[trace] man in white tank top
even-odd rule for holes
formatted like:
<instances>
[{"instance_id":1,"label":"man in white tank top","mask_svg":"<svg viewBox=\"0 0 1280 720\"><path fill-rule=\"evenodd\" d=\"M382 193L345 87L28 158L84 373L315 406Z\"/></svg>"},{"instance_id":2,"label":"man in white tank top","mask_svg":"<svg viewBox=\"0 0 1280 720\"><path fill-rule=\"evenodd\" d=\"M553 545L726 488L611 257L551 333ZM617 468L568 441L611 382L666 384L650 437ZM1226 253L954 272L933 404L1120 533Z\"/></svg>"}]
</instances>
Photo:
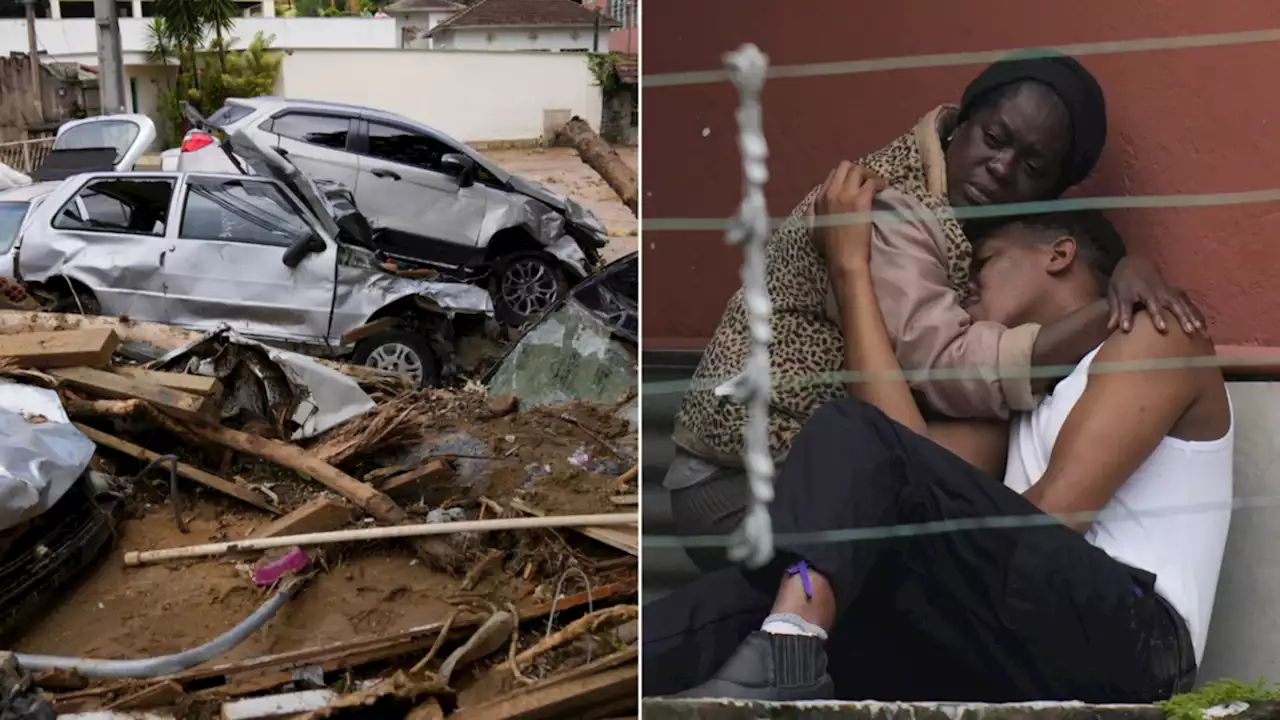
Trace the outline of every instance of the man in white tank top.
<instances>
[{"instance_id":1,"label":"man in white tank top","mask_svg":"<svg viewBox=\"0 0 1280 720\"><path fill-rule=\"evenodd\" d=\"M1232 476L1232 419L1224 382L1217 366L1185 361L1214 354L1204 336L1158 332L1142 314L1130 333L1115 332L1059 382L1036 411L1016 418L1011 426L927 426L902 378L880 316L869 268L870 231L862 224L833 233L827 251L847 341L846 367L869 375L850 383L853 397L824 406L806 424L781 470L771 510L779 552L774 564L757 572L732 568L711 573L645 607L642 652L644 694L785 701L811 699L1151 702L1190 688L1203 649L1229 522ZM973 318L1013 325L1028 322L1047 324L1099 302L1124 248L1114 229L1099 213L1088 211L1028 218L992 232L975 249ZM847 212L868 212L874 188L853 177L832 180ZM895 534L873 531L895 525Z\"/></svg>"}]
</instances>

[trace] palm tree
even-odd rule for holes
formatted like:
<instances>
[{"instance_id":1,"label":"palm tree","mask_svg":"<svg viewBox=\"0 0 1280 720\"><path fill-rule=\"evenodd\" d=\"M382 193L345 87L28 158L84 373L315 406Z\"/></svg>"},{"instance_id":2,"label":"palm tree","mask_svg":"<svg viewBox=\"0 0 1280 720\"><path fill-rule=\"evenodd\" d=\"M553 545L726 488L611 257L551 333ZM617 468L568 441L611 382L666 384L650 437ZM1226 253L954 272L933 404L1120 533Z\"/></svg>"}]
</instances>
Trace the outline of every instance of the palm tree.
<instances>
[{"instance_id":1,"label":"palm tree","mask_svg":"<svg viewBox=\"0 0 1280 720\"><path fill-rule=\"evenodd\" d=\"M155 15L163 19L173 38L181 41L183 46L189 50L190 57L194 62L194 54L208 32L212 30L218 42L220 64L225 68L225 49L224 36L233 29L238 11L236 0L155 0Z\"/></svg>"}]
</instances>

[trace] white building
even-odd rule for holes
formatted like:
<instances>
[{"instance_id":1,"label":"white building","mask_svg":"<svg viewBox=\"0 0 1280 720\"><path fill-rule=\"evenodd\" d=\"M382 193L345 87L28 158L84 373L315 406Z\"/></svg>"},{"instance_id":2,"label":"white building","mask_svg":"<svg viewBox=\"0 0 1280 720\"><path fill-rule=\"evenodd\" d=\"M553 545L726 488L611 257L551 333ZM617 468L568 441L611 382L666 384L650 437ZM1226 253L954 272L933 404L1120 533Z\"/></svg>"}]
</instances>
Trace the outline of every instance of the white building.
<instances>
[{"instance_id":1,"label":"white building","mask_svg":"<svg viewBox=\"0 0 1280 720\"><path fill-rule=\"evenodd\" d=\"M432 40L429 34L435 27L452 16L467 9L462 3L449 0L399 0L384 8L384 12L395 18L402 48L425 49L432 49Z\"/></svg>"},{"instance_id":2,"label":"white building","mask_svg":"<svg viewBox=\"0 0 1280 720\"><path fill-rule=\"evenodd\" d=\"M575 0L478 0L465 9L437 23L427 31L431 49L577 52L608 52L608 35L620 23L599 11L587 8Z\"/></svg>"}]
</instances>

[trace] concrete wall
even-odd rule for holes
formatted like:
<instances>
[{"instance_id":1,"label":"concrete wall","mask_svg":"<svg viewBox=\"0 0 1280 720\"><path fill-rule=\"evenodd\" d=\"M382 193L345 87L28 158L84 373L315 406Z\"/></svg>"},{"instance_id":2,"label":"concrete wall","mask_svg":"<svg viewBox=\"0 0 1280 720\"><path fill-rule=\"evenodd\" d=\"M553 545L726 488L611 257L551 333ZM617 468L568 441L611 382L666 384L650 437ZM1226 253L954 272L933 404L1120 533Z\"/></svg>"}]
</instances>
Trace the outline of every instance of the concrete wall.
<instances>
[{"instance_id":1,"label":"concrete wall","mask_svg":"<svg viewBox=\"0 0 1280 720\"><path fill-rule=\"evenodd\" d=\"M721 54L747 41L756 42L779 65L1280 28L1280 4L1272 0L1233 0L1221 4L1177 0L1074 0L971 0L961 3L914 0L869 5L838 0L762 4L746 13L728 0L688 3L654 3L646 7L645 75L722 68ZM1078 190L1079 195L1147 195L1249 191L1280 187L1275 170L1280 154L1280 135L1275 128L1280 102L1272 77L1280 45L1272 43L1099 55L1081 58L1106 88L1111 128L1108 145L1094 179ZM900 135L936 103L955 102L981 65L769 80L765 93L765 127L770 147L768 199L772 216L783 215L841 159L853 159ZM1280 214L1275 203L1238 206L1114 211L1112 215L1136 254L1157 259L1169 279L1186 287L1210 317L1216 342L1233 344L1280 344L1280 304L1269 289L1272 270L1280 261ZM741 189L733 112L737 98L729 82L681 87L644 87L644 218L724 218L733 214ZM737 285L740 253L727 247L721 232L659 232L645 229L645 346L699 345L712 333L726 300Z\"/></svg>"},{"instance_id":2,"label":"concrete wall","mask_svg":"<svg viewBox=\"0 0 1280 720\"><path fill-rule=\"evenodd\" d=\"M595 32L594 27L540 27L536 28L466 28L448 29L433 36L434 48L439 49L508 51L532 50L549 51L564 51L568 50L589 51L596 47L602 52L607 49L607 30L601 29L598 45L593 45Z\"/></svg>"},{"instance_id":3,"label":"concrete wall","mask_svg":"<svg viewBox=\"0 0 1280 720\"><path fill-rule=\"evenodd\" d=\"M601 116L601 90L594 83L585 54L445 51L327 51L299 50L286 56L282 70L282 93L292 97L341 102L378 108L398 113L435 127L463 141L532 140L544 135L544 112L562 110L585 118L597 129Z\"/></svg>"},{"instance_id":4,"label":"concrete wall","mask_svg":"<svg viewBox=\"0 0 1280 720\"><path fill-rule=\"evenodd\" d=\"M398 33L401 41L400 48L431 49L433 40L425 34L444 20L451 16L452 12L442 11L440 12L425 12L398 14L396 17Z\"/></svg>"},{"instance_id":5,"label":"concrete wall","mask_svg":"<svg viewBox=\"0 0 1280 720\"><path fill-rule=\"evenodd\" d=\"M280 49L341 48L398 48L400 44L395 18L242 18L237 20L232 36L240 39L239 48L247 45L259 31L276 36L273 46ZM54 59L97 65L93 19L37 20L37 36L41 52ZM127 64L145 62L149 18L121 18L120 23L122 46ZM0 55L27 51L28 45L25 20L0 20Z\"/></svg>"},{"instance_id":6,"label":"concrete wall","mask_svg":"<svg viewBox=\"0 0 1280 720\"><path fill-rule=\"evenodd\" d=\"M84 86L79 81L63 79L67 73L57 73L47 64L41 66L42 77L40 95L43 117L36 113L35 94L30 80L31 67L27 56L0 57L0 142L8 142L26 140L33 136L28 132L34 125L43 131L46 123L55 123L72 119L79 113L97 113L96 83L91 93L86 94Z\"/></svg>"}]
</instances>

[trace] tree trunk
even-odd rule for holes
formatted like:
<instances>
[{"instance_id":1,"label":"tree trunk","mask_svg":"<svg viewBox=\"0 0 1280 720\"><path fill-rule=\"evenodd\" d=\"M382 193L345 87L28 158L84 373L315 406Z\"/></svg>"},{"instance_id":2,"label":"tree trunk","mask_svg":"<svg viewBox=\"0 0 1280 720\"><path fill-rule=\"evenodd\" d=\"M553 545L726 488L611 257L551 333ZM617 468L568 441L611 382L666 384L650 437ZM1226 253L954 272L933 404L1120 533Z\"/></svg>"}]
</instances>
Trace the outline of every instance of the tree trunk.
<instances>
[{"instance_id":1,"label":"tree trunk","mask_svg":"<svg viewBox=\"0 0 1280 720\"><path fill-rule=\"evenodd\" d=\"M634 215L638 216L638 184L635 170L625 163L612 147L601 139L583 119L575 116L561 129L560 134L578 153L583 162L600 175Z\"/></svg>"}]
</instances>

